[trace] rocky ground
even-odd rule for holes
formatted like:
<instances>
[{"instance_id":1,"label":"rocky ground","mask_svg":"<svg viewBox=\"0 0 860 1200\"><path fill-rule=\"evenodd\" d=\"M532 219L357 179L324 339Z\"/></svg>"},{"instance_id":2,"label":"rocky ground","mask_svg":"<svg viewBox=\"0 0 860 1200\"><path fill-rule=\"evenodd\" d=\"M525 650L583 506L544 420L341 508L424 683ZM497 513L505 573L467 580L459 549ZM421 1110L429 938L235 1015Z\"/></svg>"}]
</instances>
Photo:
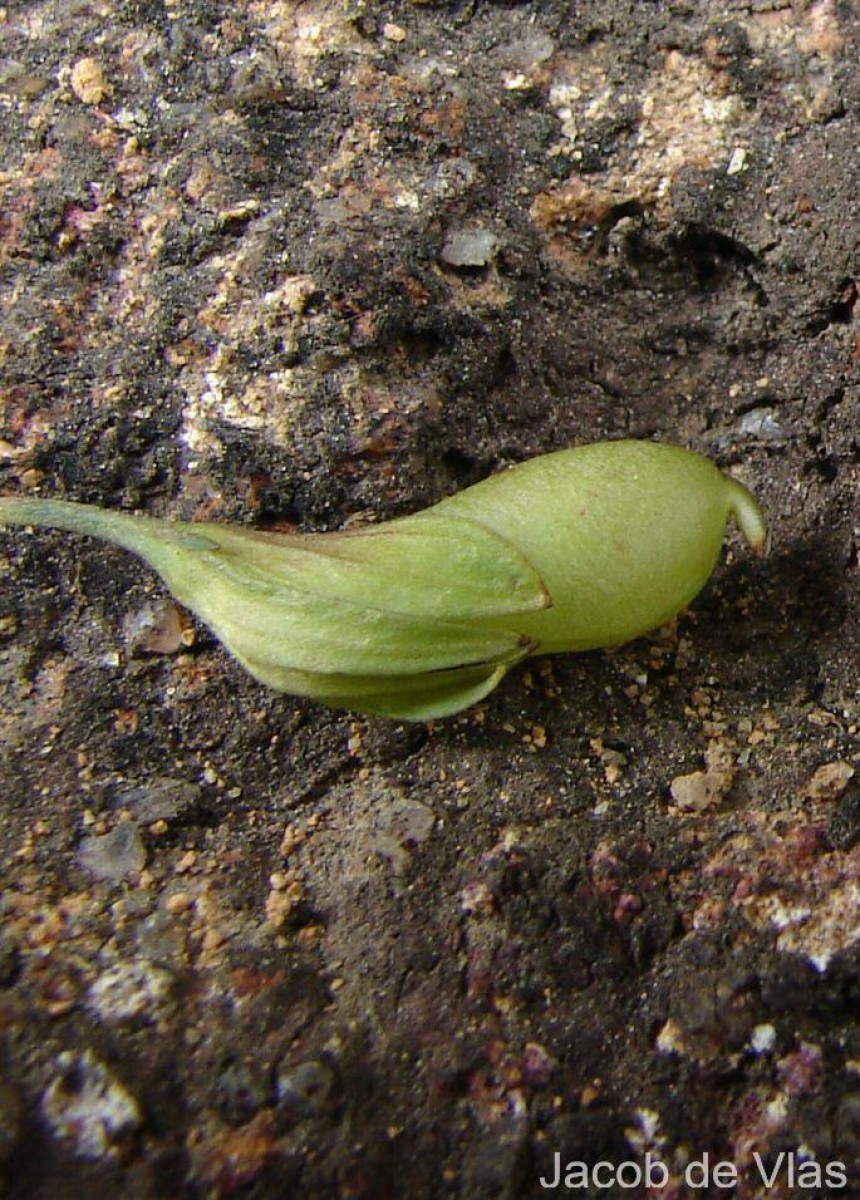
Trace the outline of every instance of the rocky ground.
<instances>
[{"instance_id":1,"label":"rocky ground","mask_svg":"<svg viewBox=\"0 0 860 1200\"><path fill-rule=\"evenodd\" d=\"M770 557L756 561L733 535L713 583L672 627L616 651L532 661L477 708L451 720L410 726L331 711L257 686L130 556L79 537L18 532L2 536L0 680L2 932L0 936L0 1170L9 1200L87 1197L526 1198L549 1194L557 1158L586 1166L559 1194L612 1195L648 1161L665 1166L664 1198L733 1194L691 1168L724 1164L740 1198L857 1195L860 1142L860 509L859 309L860 14L849 0L525 3L310 0L14 0L0 9L2 492L59 496L174 517L317 531L415 510L506 465L555 448L618 436L655 437L703 451L757 492L773 524ZM629 1173L607 1189L590 1171L599 1159Z\"/></svg>"}]
</instances>

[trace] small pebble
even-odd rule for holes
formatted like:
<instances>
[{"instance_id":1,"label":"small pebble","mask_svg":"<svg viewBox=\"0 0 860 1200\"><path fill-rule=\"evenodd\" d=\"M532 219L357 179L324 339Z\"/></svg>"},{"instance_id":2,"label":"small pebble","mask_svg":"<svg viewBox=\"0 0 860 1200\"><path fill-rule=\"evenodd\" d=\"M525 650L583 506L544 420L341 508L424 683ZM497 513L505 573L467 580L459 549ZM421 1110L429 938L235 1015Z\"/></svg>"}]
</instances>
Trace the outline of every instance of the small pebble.
<instances>
[{"instance_id":1,"label":"small pebble","mask_svg":"<svg viewBox=\"0 0 860 1200\"><path fill-rule=\"evenodd\" d=\"M155 778L145 785L118 791L113 800L114 807L130 810L136 820L145 824L161 821L169 821L185 816L193 810L201 795L201 787L196 783L164 776Z\"/></svg>"},{"instance_id":2,"label":"small pebble","mask_svg":"<svg viewBox=\"0 0 860 1200\"><path fill-rule=\"evenodd\" d=\"M112 884L117 884L140 873L146 864L146 851L138 827L134 822L122 821L109 833L99 836L88 836L82 840L76 855L77 863L95 879Z\"/></svg>"},{"instance_id":3,"label":"small pebble","mask_svg":"<svg viewBox=\"0 0 860 1200\"><path fill-rule=\"evenodd\" d=\"M71 88L80 101L87 105L97 105L110 95L111 88L106 79L103 67L95 58L86 57L73 64L70 79Z\"/></svg>"},{"instance_id":4,"label":"small pebble","mask_svg":"<svg viewBox=\"0 0 860 1200\"><path fill-rule=\"evenodd\" d=\"M746 436L759 438L765 441L784 441L788 437L785 428L781 425L774 409L769 407L763 407L754 409L742 415L736 424L735 428L738 433Z\"/></svg>"},{"instance_id":5,"label":"small pebble","mask_svg":"<svg viewBox=\"0 0 860 1200\"><path fill-rule=\"evenodd\" d=\"M479 229L454 231L449 234L441 250L441 260L451 266L471 268L486 266L496 255L498 248L498 238L490 231Z\"/></svg>"},{"instance_id":6,"label":"small pebble","mask_svg":"<svg viewBox=\"0 0 860 1200\"><path fill-rule=\"evenodd\" d=\"M53 1135L68 1144L75 1156L96 1161L112 1152L116 1143L139 1127L142 1119L137 1101L92 1052L87 1051L79 1056L69 1052L60 1053L56 1061L59 1072L47 1088L42 1099L42 1114Z\"/></svg>"},{"instance_id":7,"label":"small pebble","mask_svg":"<svg viewBox=\"0 0 860 1200\"><path fill-rule=\"evenodd\" d=\"M118 964L106 970L94 981L89 990L87 1000L88 1007L104 1022L114 1024L136 1017L145 1016L153 1020L168 1001L173 978L168 971L142 959Z\"/></svg>"},{"instance_id":8,"label":"small pebble","mask_svg":"<svg viewBox=\"0 0 860 1200\"><path fill-rule=\"evenodd\" d=\"M333 1069L324 1062L316 1060L311 1060L279 1072L276 1081L276 1091L278 1100L295 1123L300 1121L322 1115L328 1104L335 1085L335 1075Z\"/></svg>"},{"instance_id":9,"label":"small pebble","mask_svg":"<svg viewBox=\"0 0 860 1200\"><path fill-rule=\"evenodd\" d=\"M167 897L165 903L165 907L168 913L172 915L180 915L188 910L191 906L193 902L191 896L186 892L176 892Z\"/></svg>"},{"instance_id":10,"label":"small pebble","mask_svg":"<svg viewBox=\"0 0 860 1200\"><path fill-rule=\"evenodd\" d=\"M804 794L810 798L821 800L832 800L838 798L847 788L856 773L854 767L846 761L839 760L822 765L816 770L808 784Z\"/></svg>"}]
</instances>

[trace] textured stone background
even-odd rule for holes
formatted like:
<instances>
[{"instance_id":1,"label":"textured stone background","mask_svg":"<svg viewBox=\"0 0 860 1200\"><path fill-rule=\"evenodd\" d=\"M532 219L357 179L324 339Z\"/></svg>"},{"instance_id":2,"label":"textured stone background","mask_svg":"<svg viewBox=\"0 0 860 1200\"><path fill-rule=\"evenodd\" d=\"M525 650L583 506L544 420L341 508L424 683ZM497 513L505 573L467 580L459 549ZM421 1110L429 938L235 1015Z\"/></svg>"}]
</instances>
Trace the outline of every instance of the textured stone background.
<instances>
[{"instance_id":1,"label":"textured stone background","mask_svg":"<svg viewBox=\"0 0 860 1200\"><path fill-rule=\"evenodd\" d=\"M259 688L126 555L78 538L5 534L0 612L0 738L2 749L0 996L0 1167L7 1197L536 1197L553 1158L625 1161L652 1151L672 1172L667 1197L683 1197L686 1162L705 1153L738 1166L744 1198L794 1196L786 1176L765 1191L753 1155L774 1166L781 1150L856 1163L860 1152L860 623L858 195L860 16L852 2L347 3L343 0L36 0L0 9L2 488L167 514L317 530L413 510L512 462L557 447L622 435L657 437L707 452L757 491L774 525L770 559L753 562L734 539L710 588L672 628L614 652L532 662L475 711L428 727L356 719Z\"/></svg>"}]
</instances>

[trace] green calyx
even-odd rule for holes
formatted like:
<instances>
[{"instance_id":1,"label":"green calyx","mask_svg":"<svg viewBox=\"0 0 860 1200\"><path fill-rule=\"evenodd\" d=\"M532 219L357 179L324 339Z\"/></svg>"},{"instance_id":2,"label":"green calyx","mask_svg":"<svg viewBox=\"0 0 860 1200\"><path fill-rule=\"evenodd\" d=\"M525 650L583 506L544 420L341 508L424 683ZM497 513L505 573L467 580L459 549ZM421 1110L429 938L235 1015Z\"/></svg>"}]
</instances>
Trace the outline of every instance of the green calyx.
<instances>
[{"instance_id":1,"label":"green calyx","mask_svg":"<svg viewBox=\"0 0 860 1200\"><path fill-rule=\"evenodd\" d=\"M767 527L757 502L742 485L723 476L707 459L691 452L652 443L620 441L556 452L514 467L413 516L344 533L288 536L204 523L175 523L58 501L12 497L0 498L0 524L51 526L108 540L137 554L160 575L177 600L194 612L253 675L273 688L315 698L334 706L408 720L447 716L486 697L513 664L529 655L617 644L657 626L687 605L705 583L717 560L728 520L733 517L753 548L764 548Z\"/></svg>"}]
</instances>

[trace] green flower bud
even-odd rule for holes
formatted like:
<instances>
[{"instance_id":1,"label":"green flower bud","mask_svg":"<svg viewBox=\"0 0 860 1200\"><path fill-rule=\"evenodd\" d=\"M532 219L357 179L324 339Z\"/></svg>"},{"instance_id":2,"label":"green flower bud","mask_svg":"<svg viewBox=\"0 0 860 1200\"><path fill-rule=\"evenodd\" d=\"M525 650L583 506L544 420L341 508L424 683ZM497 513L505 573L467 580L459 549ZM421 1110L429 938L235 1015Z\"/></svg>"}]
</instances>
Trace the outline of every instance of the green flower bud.
<instances>
[{"instance_id":1,"label":"green flower bud","mask_svg":"<svg viewBox=\"0 0 860 1200\"><path fill-rule=\"evenodd\" d=\"M313 697L335 706L402 719L418 720L452 714L487 696L513 664L526 656L620 644L663 623L693 600L714 569L730 516L754 548L764 548L767 528L756 500L742 485L722 475L707 458L681 449L649 442L619 441L560 451L522 463L410 517L341 533L289 536L203 523L174 523L54 500L0 497L0 522L52 526L105 539L136 553L159 573L176 599L195 613L254 676L277 690Z\"/></svg>"}]
</instances>

